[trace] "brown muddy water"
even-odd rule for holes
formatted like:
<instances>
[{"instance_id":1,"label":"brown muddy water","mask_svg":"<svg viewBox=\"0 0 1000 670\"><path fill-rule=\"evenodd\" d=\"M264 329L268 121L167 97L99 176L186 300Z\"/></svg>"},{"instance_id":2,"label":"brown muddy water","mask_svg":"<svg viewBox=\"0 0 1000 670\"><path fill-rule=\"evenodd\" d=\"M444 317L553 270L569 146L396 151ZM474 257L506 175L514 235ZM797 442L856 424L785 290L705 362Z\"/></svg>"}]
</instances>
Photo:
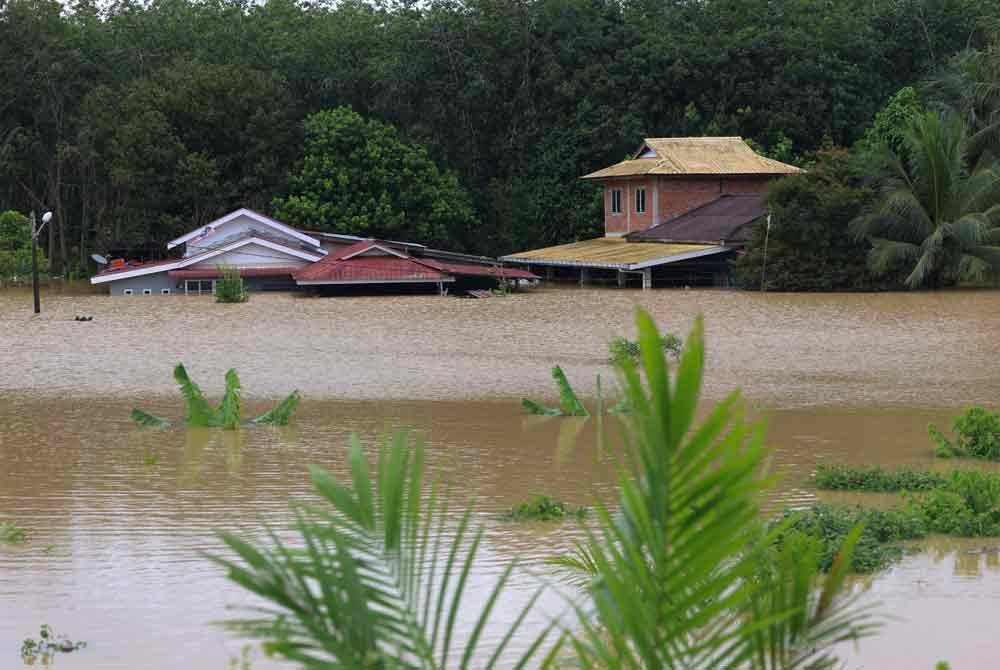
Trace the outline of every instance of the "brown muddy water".
<instances>
[{"instance_id":1,"label":"brown muddy water","mask_svg":"<svg viewBox=\"0 0 1000 670\"><path fill-rule=\"evenodd\" d=\"M288 498L309 496L306 465L319 464L342 472L345 438L356 431L370 443L388 427L411 426L427 439L429 462L463 501L474 499L488 534L481 568L474 577L480 593L512 557L544 575L543 558L567 549L577 533L572 524L511 525L497 520L498 513L535 492L545 492L579 505L614 491L613 472L593 447L593 424L522 416L516 399L522 395L553 397L547 368L562 363L576 386L591 394L597 373L608 375L606 341L616 334L633 335L632 309L642 303L666 329L685 333L697 313L705 313L709 350L708 397L715 398L741 385L757 413L768 416L775 469L784 475L776 504L803 505L817 499L808 479L817 461L934 466L925 427L930 420L945 424L964 403L994 405L1000 386L1000 292L976 292L900 295L755 295L732 292L545 289L507 299L465 300L432 297L309 299L286 295L254 295L248 305L217 305L207 298L112 298L94 295L43 295L43 315L30 314L30 295L21 291L0 292L0 521L15 521L29 532L28 544L0 549L0 668L19 667L18 643L45 622L90 646L55 659L56 668L225 669L242 644L210 624L233 614L226 606L253 604L199 553L218 550L217 528L259 533L261 523L288 524ZM934 540L889 571L856 584L892 618L879 637L844 650L850 669L928 668L944 657L958 669L991 667L998 651L994 613L1000 604L999 542ZM225 368L238 367L252 408L298 387L306 397L294 427L240 432L153 430L132 425L127 414L134 404L167 416L181 416L169 371L179 359L210 394L220 393ZM563 608L558 594L543 601L535 626ZM510 604L525 598L533 578L520 576ZM561 455L556 445L575 437L575 449ZM276 667L257 653L253 668ZM94 316L89 324L72 321L77 314Z\"/></svg>"}]
</instances>

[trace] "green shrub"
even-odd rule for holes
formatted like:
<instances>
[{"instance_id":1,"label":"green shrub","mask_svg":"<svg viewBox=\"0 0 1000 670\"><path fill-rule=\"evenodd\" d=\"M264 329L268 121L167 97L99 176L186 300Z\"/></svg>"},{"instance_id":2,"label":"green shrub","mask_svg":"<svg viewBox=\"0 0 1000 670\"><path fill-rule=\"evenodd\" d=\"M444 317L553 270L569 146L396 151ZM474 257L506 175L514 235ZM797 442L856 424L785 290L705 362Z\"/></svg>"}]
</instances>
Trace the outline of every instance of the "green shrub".
<instances>
[{"instance_id":1,"label":"green shrub","mask_svg":"<svg viewBox=\"0 0 1000 670\"><path fill-rule=\"evenodd\" d=\"M908 508L884 510L870 509L858 506L839 506L820 503L802 512L786 511L780 521L791 524L788 529L779 534L777 541L779 548L788 546L790 535L800 534L816 539L821 543L820 566L823 570L829 570L832 566L840 546L851 530L860 524L863 528L852 558L851 571L859 573L870 573L883 569L902 556L902 549L897 543L902 540L923 538L927 533L924 520L915 510Z\"/></svg>"},{"instance_id":2,"label":"green shrub","mask_svg":"<svg viewBox=\"0 0 1000 670\"><path fill-rule=\"evenodd\" d=\"M638 361L640 353L639 343L619 336L612 339L609 344L610 362L616 365L620 365L626 361ZM683 346L682 339L673 333L664 333L660 339L661 348L675 360L680 354Z\"/></svg>"},{"instance_id":3,"label":"green shrub","mask_svg":"<svg viewBox=\"0 0 1000 670\"><path fill-rule=\"evenodd\" d=\"M992 460L1000 460L1000 415L978 407L967 408L954 422L953 427L956 437L955 442L949 441L933 423L928 426L928 432L937 445L936 455L943 458L956 457L968 457Z\"/></svg>"},{"instance_id":4,"label":"green shrub","mask_svg":"<svg viewBox=\"0 0 1000 670\"><path fill-rule=\"evenodd\" d=\"M586 515L587 511L586 507L573 508L563 501L556 500L547 495L535 495L528 501L522 502L516 505L504 514L504 519L514 521L538 520L543 521L561 520L571 516L582 517Z\"/></svg>"},{"instance_id":5,"label":"green shrub","mask_svg":"<svg viewBox=\"0 0 1000 670\"><path fill-rule=\"evenodd\" d=\"M815 473L815 480L818 488L826 490L846 490L876 492L925 491L943 485L946 481L946 476L940 473L925 471L920 471L904 468L893 471L883 470L880 466L855 468L833 464L819 464Z\"/></svg>"},{"instance_id":6,"label":"green shrub","mask_svg":"<svg viewBox=\"0 0 1000 670\"><path fill-rule=\"evenodd\" d=\"M241 303L248 301L248 294L245 288L243 279L240 274L237 268L230 266L220 266L221 277L216 283L216 301L222 303Z\"/></svg>"}]
</instances>

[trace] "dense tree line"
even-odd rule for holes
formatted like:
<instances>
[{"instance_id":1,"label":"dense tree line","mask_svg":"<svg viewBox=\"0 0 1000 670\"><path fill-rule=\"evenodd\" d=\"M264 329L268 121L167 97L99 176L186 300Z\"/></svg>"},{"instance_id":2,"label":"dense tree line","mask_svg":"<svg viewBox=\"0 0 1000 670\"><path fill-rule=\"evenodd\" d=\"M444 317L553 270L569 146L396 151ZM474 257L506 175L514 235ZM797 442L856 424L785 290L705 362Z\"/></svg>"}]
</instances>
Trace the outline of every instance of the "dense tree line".
<instances>
[{"instance_id":1,"label":"dense tree line","mask_svg":"<svg viewBox=\"0 0 1000 670\"><path fill-rule=\"evenodd\" d=\"M273 211L276 198L290 197L289 175L301 169L307 116L340 106L394 127L407 146L424 148L444 179L454 176L471 201L472 213L443 218L462 228L443 235L455 246L491 254L573 239L598 232L602 222L595 188L576 177L621 158L645 135L740 134L774 155L795 159L828 145L848 146L857 141L892 94L936 71L960 50L985 44L1000 15L1000 0L387 0L326 2L215 0L121 1L99 6L92 1L8 0L0 8L0 211L54 208L56 215L45 240L53 273L83 270L92 251L156 255L166 239L240 205Z\"/></svg>"}]
</instances>

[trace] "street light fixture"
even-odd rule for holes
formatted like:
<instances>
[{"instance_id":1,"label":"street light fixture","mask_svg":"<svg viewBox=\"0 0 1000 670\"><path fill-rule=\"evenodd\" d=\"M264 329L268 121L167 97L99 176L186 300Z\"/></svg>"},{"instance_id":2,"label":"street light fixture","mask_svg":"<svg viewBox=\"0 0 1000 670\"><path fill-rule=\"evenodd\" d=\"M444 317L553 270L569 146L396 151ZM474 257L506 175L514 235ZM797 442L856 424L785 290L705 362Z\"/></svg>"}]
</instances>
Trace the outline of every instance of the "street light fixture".
<instances>
[{"instance_id":1,"label":"street light fixture","mask_svg":"<svg viewBox=\"0 0 1000 670\"><path fill-rule=\"evenodd\" d=\"M41 221L41 226L36 228L35 212L33 210L30 215L31 222L32 256L32 277L34 308L34 314L40 314L40 308L39 275L37 253L37 238L42 229L51 221L53 214L51 211L47 211L42 214Z\"/></svg>"}]
</instances>

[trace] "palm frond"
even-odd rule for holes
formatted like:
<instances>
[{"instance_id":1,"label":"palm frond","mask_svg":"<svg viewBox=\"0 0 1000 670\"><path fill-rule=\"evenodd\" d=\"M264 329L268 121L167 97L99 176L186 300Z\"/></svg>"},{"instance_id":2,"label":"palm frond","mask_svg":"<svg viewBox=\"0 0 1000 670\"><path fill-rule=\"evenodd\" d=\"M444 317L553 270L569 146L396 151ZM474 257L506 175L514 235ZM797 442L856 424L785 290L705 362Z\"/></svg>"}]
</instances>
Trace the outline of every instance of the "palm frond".
<instances>
[{"instance_id":1,"label":"palm frond","mask_svg":"<svg viewBox=\"0 0 1000 670\"><path fill-rule=\"evenodd\" d=\"M178 363L174 370L174 377L187 404L187 425L195 427L208 427L215 424L215 414L198 385L191 380L183 364Z\"/></svg>"},{"instance_id":2,"label":"palm frond","mask_svg":"<svg viewBox=\"0 0 1000 670\"><path fill-rule=\"evenodd\" d=\"M252 423L259 424L267 424L279 426L288 425L297 408L301 401L301 395L299 391L295 390L275 407L269 411L253 419Z\"/></svg>"},{"instance_id":3,"label":"palm frond","mask_svg":"<svg viewBox=\"0 0 1000 670\"><path fill-rule=\"evenodd\" d=\"M739 397L735 393L718 405L699 428L691 428L702 382L704 347L700 318L687 340L677 370L677 380L672 384L662 349L651 345L659 336L651 318L640 310L637 317L642 352L641 368L627 363L622 366L623 383L632 412L627 420L626 448L632 467L622 469L617 514L598 505L599 528L587 534L586 560L599 576L589 588L591 611L581 607L582 629L568 632L583 667L602 668L749 668L772 637L761 633L768 625L797 616L802 601L791 611L769 612L767 617L752 617L754 603L761 603L758 556L747 548L763 541L757 532L760 496L774 481L760 476L765 457L762 424L745 424ZM810 634L824 652L833 640L864 633L835 596L839 585L832 583L821 617L808 618L796 640ZM808 557L787 557L804 575L817 567ZM820 625L829 629L820 636Z\"/></svg>"},{"instance_id":4,"label":"palm frond","mask_svg":"<svg viewBox=\"0 0 1000 670\"><path fill-rule=\"evenodd\" d=\"M146 426L160 428L167 428L173 425L169 421L160 417L151 414L137 408L133 408L130 415L132 420Z\"/></svg>"},{"instance_id":5,"label":"palm frond","mask_svg":"<svg viewBox=\"0 0 1000 670\"><path fill-rule=\"evenodd\" d=\"M589 412L579 399L574 390L568 381L564 372L560 366L555 366L552 370L552 376L557 386L560 396L560 405L564 414L571 416L589 416Z\"/></svg>"},{"instance_id":6,"label":"palm frond","mask_svg":"<svg viewBox=\"0 0 1000 670\"><path fill-rule=\"evenodd\" d=\"M484 595L484 602L468 633L458 633L458 615L472 586L469 579L483 537L481 528L473 528L468 510L454 525L447 521L447 505L439 501L433 487L429 495L423 489L423 448L400 434L380 449L374 478L359 443L355 440L348 454L353 486L342 484L329 472L313 468L313 485L324 501L323 508L300 506L295 527L305 549L291 549L273 534L269 549L261 549L235 536L223 533L222 538L237 559L213 558L227 569L230 579L263 597L270 605L261 616L230 622L230 626L250 637L263 640L275 655L310 668L436 668L480 666L491 668L503 662L520 668L541 651L549 629L543 630L528 649L516 654L507 651L539 593L531 597L501 641L487 646L482 638L515 567L511 564Z\"/></svg>"},{"instance_id":7,"label":"palm frond","mask_svg":"<svg viewBox=\"0 0 1000 670\"><path fill-rule=\"evenodd\" d=\"M225 393L220 406L217 420L224 429L234 430L239 427L241 420L241 386L240 381L235 369L231 369L226 372L225 379L226 388Z\"/></svg>"}]
</instances>

